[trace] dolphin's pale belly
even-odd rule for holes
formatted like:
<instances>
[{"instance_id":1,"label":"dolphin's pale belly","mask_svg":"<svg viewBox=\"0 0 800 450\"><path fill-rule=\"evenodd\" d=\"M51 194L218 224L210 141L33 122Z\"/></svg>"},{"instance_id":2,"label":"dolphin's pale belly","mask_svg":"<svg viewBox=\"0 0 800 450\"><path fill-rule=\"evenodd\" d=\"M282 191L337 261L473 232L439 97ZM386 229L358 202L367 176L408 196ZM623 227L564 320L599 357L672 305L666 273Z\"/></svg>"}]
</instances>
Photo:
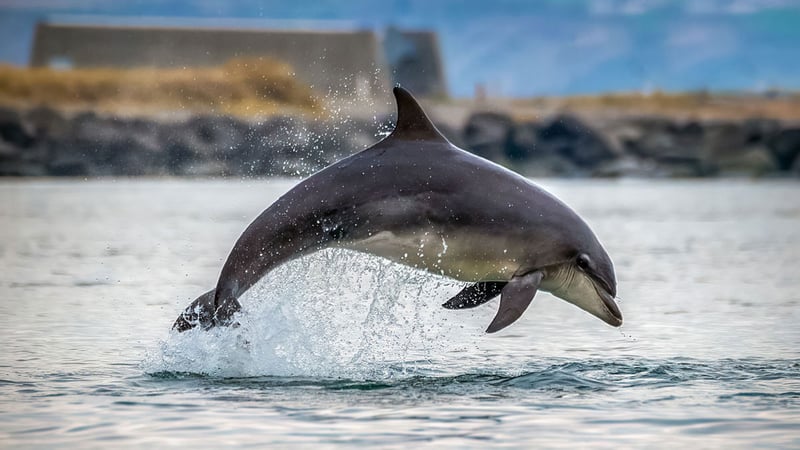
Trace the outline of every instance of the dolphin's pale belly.
<instances>
[{"instance_id":1,"label":"dolphin's pale belly","mask_svg":"<svg viewBox=\"0 0 800 450\"><path fill-rule=\"evenodd\" d=\"M464 234L456 236L448 236L434 230L420 230L415 233L404 233L398 234L388 231L384 231L362 240L340 243L336 246L384 257L395 262L459 280L472 282L481 281L502 281L510 279L519 268L518 257L503 239L479 234Z\"/></svg>"},{"instance_id":2,"label":"dolphin's pale belly","mask_svg":"<svg viewBox=\"0 0 800 450\"><path fill-rule=\"evenodd\" d=\"M456 147L440 134L411 95L398 86L393 90L398 102L397 126L390 136L370 148L339 161L304 180L261 213L240 236L224 264L215 288L197 298L176 321L174 328L183 332L200 324L205 328L234 323L234 315L242 309L237 299L267 272L283 263L327 247L340 247L371 254L405 265L466 282L510 282L506 304L487 331L494 332L516 320L539 288L552 291L617 327L622 318L614 303L615 279L612 262L587 225L570 208L519 175ZM451 300L472 303L498 293L501 283L469 287ZM553 267L567 264L571 271L561 273ZM583 270L572 265L587 263ZM596 277L605 290L597 289Z\"/></svg>"}]
</instances>

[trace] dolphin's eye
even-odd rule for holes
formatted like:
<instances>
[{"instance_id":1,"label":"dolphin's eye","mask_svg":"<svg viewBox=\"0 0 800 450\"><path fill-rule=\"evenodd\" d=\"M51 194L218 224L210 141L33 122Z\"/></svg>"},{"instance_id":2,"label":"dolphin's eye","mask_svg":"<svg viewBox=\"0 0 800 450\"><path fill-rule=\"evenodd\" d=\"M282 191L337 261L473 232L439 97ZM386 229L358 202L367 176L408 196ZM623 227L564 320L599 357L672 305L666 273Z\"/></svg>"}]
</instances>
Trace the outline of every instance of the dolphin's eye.
<instances>
[{"instance_id":1,"label":"dolphin's eye","mask_svg":"<svg viewBox=\"0 0 800 450\"><path fill-rule=\"evenodd\" d=\"M576 263L579 268L583 270L585 270L589 268L590 264L590 260L588 256L584 254L582 254L578 256Z\"/></svg>"}]
</instances>

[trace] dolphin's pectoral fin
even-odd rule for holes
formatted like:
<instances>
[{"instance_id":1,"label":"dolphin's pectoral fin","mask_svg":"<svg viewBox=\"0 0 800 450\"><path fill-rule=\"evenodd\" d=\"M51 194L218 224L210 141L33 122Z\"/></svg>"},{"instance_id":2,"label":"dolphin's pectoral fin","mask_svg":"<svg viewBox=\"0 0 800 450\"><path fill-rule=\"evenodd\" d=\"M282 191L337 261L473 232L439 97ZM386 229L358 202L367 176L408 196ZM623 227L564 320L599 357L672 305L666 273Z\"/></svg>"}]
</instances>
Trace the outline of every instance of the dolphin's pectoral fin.
<instances>
[{"instance_id":1,"label":"dolphin's pectoral fin","mask_svg":"<svg viewBox=\"0 0 800 450\"><path fill-rule=\"evenodd\" d=\"M206 330L214 326L214 312L215 288L199 296L196 300L195 300L179 315L172 328L177 331L183 332L199 326Z\"/></svg>"},{"instance_id":2,"label":"dolphin's pectoral fin","mask_svg":"<svg viewBox=\"0 0 800 450\"><path fill-rule=\"evenodd\" d=\"M536 271L520 277L513 277L502 290L500 304L498 312L486 331L488 333L494 333L508 326L517 320L525 311L533 299L537 291L543 277L542 272Z\"/></svg>"},{"instance_id":3,"label":"dolphin's pectoral fin","mask_svg":"<svg viewBox=\"0 0 800 450\"><path fill-rule=\"evenodd\" d=\"M485 303L499 295L508 282L479 282L466 287L456 295L442 305L445 309L467 309L476 307Z\"/></svg>"}]
</instances>

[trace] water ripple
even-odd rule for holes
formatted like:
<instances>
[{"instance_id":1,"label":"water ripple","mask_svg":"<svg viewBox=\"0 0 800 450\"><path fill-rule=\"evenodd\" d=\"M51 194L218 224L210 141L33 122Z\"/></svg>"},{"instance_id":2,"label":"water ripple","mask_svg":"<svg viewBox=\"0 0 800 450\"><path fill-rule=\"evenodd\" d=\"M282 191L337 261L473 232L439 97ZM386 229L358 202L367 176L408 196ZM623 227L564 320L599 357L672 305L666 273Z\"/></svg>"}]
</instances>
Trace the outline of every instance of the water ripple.
<instances>
[{"instance_id":1,"label":"water ripple","mask_svg":"<svg viewBox=\"0 0 800 450\"><path fill-rule=\"evenodd\" d=\"M384 379L353 380L349 379L304 377L215 377L202 374L163 371L150 374L151 378L158 380L204 380L223 385L234 385L242 387L315 387L332 390L376 390L402 387L415 388L475 385L506 386L510 388L525 389L598 390L631 387L671 387L679 384L708 381L727 382L745 382L787 380L796 381L800 373L797 362L789 360L761 360L757 359L735 360L728 359L705 361L680 358L671 360L657 360L637 359L624 362L608 362L600 360L565 361L554 363L533 362L519 373L511 374L500 371L483 371L466 373L453 376L426 376L409 373L405 376L399 376L395 373Z\"/></svg>"}]
</instances>

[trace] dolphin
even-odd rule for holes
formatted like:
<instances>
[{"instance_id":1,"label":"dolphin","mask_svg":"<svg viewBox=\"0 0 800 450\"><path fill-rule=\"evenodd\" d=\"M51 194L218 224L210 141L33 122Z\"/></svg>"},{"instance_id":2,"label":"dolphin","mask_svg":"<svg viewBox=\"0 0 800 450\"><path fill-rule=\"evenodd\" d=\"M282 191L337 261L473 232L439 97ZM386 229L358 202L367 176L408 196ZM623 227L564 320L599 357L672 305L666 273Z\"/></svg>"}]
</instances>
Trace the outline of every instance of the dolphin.
<instances>
[{"instance_id":1,"label":"dolphin","mask_svg":"<svg viewBox=\"0 0 800 450\"><path fill-rule=\"evenodd\" d=\"M442 305L449 309L469 309L500 296L499 309L485 332L494 333L512 324L523 314L538 290L547 291L616 327L622 325L622 315L616 303L616 279L612 261L588 225L567 205L519 174L454 146L439 132L410 93L399 86L393 89L397 104L397 125L391 134L373 146L341 160L306 178L267 208L241 234L225 262L215 288L198 297L178 318L172 327L180 332L199 326L205 329L223 325L236 325L233 317L241 308L238 298L261 278L280 264L325 248L343 248L374 255L470 284Z\"/></svg>"}]
</instances>

